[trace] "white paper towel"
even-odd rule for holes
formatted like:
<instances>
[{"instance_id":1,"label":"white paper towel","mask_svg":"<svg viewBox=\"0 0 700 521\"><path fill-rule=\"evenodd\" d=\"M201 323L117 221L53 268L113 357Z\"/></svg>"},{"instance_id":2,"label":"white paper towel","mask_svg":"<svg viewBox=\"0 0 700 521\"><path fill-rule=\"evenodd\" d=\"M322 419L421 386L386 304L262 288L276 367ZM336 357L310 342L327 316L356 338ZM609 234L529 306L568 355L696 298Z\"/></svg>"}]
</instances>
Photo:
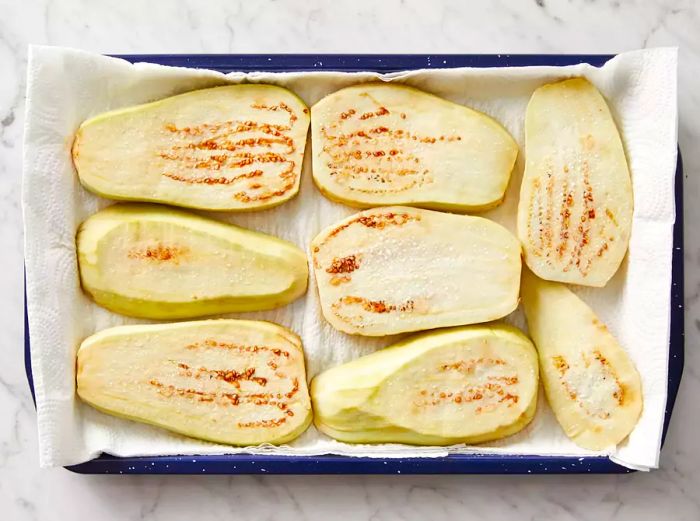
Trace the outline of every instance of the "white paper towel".
<instances>
[{"instance_id":1,"label":"white paper towel","mask_svg":"<svg viewBox=\"0 0 700 521\"><path fill-rule=\"evenodd\" d=\"M528 99L535 87L560 78L581 75L592 81L607 98L622 134L633 178L635 209L629 254L616 276L605 288L580 292L630 353L642 377L644 398L643 416L627 441L612 455L620 464L640 469L657 467L666 399L674 187L677 142L676 49L657 49L623 53L599 69L586 65L554 67L435 69L392 74L315 72L274 74L264 73L224 75L210 71L137 64L68 49L35 46L30 49L24 155L23 200L28 311L37 406L41 466L81 463L103 452L123 456L250 452L304 455L329 453L381 457L441 456L451 452L489 452L548 455L588 455L564 436L540 392L539 410L532 424L514 437L478 447L416 447L401 445L350 445L331 440L312 428L288 446L239 449L191 440L160 429L108 416L80 403L74 391L76 349L85 337L108 326L140 322L113 314L95 305L80 291L74 241L79 223L110 202L88 193L79 184L69 155L74 132L82 121L101 112L150 101L189 90L244 80L280 84L293 90L310 105L331 92L354 83L377 78L403 82L485 112L504 124L523 148L524 114ZM307 296L282 309L238 316L267 319L287 326L302 335L310 378L322 370L389 345L394 339L360 339L334 331L320 315L315 283L311 279ZM313 185L307 152L299 197L279 207L265 212L233 215L213 214L217 218L282 237L308 250L310 239L324 227L354 212L323 197ZM521 153L504 204L485 215L513 229L523 165ZM507 320L524 328L519 310Z\"/></svg>"}]
</instances>

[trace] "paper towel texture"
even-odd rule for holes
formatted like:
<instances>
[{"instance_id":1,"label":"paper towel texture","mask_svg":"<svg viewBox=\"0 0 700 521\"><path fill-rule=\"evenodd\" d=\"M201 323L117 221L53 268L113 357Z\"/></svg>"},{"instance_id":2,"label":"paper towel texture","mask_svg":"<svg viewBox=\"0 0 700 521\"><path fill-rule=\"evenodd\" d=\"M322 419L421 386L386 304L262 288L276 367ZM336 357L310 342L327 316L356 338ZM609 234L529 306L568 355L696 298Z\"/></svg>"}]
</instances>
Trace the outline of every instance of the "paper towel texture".
<instances>
[{"instance_id":1,"label":"paper towel texture","mask_svg":"<svg viewBox=\"0 0 700 521\"><path fill-rule=\"evenodd\" d=\"M242 81L275 83L292 89L310 105L337 89L363 81L380 79L405 83L484 112L501 122L519 143L521 152L503 205L482 215L502 223L513 231L523 166L524 114L530 95L539 85L570 76L585 76L599 88L608 101L622 135L633 179L635 209L629 253L618 273L604 289L578 290L633 358L642 377L644 410L636 429L611 457L625 466L642 469L657 467L666 400L671 276L672 230L674 219L674 178L677 148L676 49L656 49L623 53L602 66L434 69L391 74L318 72L231 74L227 76L211 71L136 64L75 50L34 46L30 52L24 149L23 200L27 294L32 361L37 407L41 466L54 466L81 463L104 452L121 456L234 453L239 451L299 455L337 454L382 457L441 456L448 453L491 452L515 454L588 455L566 438L540 392L539 409L533 422L516 436L477 447L416 447L401 445L351 445L333 441L312 428L289 446L240 449L191 440L157 428L105 415L81 403L74 394L75 354L80 342L92 333L114 325L144 322L116 315L94 304L80 290L74 239L79 224L98 209L113 203L87 192L79 184L70 156L73 135L82 121L101 112L146 102L195 89ZM396 338L362 339L337 332L322 319L313 274L306 297L278 310L226 316L272 320L300 333L304 343L309 379L321 371L391 344ZM311 239L323 228L356 211L325 199L312 183L308 147L299 197L277 208L261 212L231 215L216 213L211 216L284 238L307 250ZM526 330L519 310L506 320Z\"/></svg>"}]
</instances>

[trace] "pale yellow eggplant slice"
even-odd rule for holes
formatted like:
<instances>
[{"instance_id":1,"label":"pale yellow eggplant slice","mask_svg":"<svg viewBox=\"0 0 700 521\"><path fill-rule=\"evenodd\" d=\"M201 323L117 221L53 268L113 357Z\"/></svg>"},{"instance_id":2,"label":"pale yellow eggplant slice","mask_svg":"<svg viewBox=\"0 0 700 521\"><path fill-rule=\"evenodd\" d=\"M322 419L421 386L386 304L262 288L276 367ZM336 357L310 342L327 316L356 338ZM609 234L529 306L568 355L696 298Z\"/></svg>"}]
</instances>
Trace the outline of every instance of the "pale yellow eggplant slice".
<instances>
[{"instance_id":1,"label":"pale yellow eggplant slice","mask_svg":"<svg viewBox=\"0 0 700 521\"><path fill-rule=\"evenodd\" d=\"M524 269L522 288L522 300L531 336L538 350L541 375L548 401L565 433L579 446L592 450L610 449L627 437L634 428L641 413L643 401L640 377L629 356L591 309L563 284L545 281Z\"/></svg>"},{"instance_id":2,"label":"pale yellow eggplant slice","mask_svg":"<svg viewBox=\"0 0 700 521\"><path fill-rule=\"evenodd\" d=\"M289 90L274 85L242 84L199 90L146 104L101 114L84 122L77 131L72 150L73 158L81 183L92 192L111 199L157 202L202 209L233 211L258 210L282 204L298 193L307 134L310 121L309 108Z\"/></svg>"},{"instance_id":3,"label":"pale yellow eggplant slice","mask_svg":"<svg viewBox=\"0 0 700 521\"><path fill-rule=\"evenodd\" d=\"M106 413L158 426L184 435L209 441L234 445L280 444L292 440L305 431L312 419L301 339L286 328L267 322L235 320L209 320L157 325L119 326L102 331L86 339L79 348L77 359L77 393L83 401Z\"/></svg>"},{"instance_id":4,"label":"pale yellow eggplant slice","mask_svg":"<svg viewBox=\"0 0 700 521\"><path fill-rule=\"evenodd\" d=\"M312 107L313 178L322 193L333 200L361 208L396 204L462 212L489 209L502 201L518 152L517 143L502 126L487 115L408 86L392 83L368 83L342 89L324 98Z\"/></svg>"},{"instance_id":5,"label":"pale yellow eggplant slice","mask_svg":"<svg viewBox=\"0 0 700 521\"><path fill-rule=\"evenodd\" d=\"M184 318L231 312L262 310L282 306L305 294L308 278L308 267L305 254L294 245L278 238L163 206L144 204L123 204L112 206L93 215L82 224L77 235L77 250L82 287L99 304L113 311L130 316L159 319Z\"/></svg>"},{"instance_id":6,"label":"pale yellow eggplant slice","mask_svg":"<svg viewBox=\"0 0 700 521\"><path fill-rule=\"evenodd\" d=\"M526 119L526 163L518 210L518 234L523 244L525 260L529 268L540 277L549 280L601 287L615 274L627 250L631 230L633 199L630 175L620 135L605 100L597 89L583 77L543 86L535 91L528 105Z\"/></svg>"},{"instance_id":7,"label":"pale yellow eggplant slice","mask_svg":"<svg viewBox=\"0 0 700 521\"><path fill-rule=\"evenodd\" d=\"M484 218L450 214L408 207L386 207L364 211L347 218L321 232L311 243L313 263L323 315L334 328L347 333L374 336L490 321L505 316L514 310L518 303L521 263L520 245L516 238L500 225Z\"/></svg>"},{"instance_id":8,"label":"pale yellow eggplant slice","mask_svg":"<svg viewBox=\"0 0 700 521\"><path fill-rule=\"evenodd\" d=\"M494 324L447 329L415 336L380 351L326 371L314 378L311 384L311 394L314 410L314 422L321 431L338 440L354 443L380 443L393 442L424 445L446 445L460 443L478 443L511 435L525 427L533 417L536 408L538 385L537 355L533 345L520 331L509 326Z\"/></svg>"}]
</instances>

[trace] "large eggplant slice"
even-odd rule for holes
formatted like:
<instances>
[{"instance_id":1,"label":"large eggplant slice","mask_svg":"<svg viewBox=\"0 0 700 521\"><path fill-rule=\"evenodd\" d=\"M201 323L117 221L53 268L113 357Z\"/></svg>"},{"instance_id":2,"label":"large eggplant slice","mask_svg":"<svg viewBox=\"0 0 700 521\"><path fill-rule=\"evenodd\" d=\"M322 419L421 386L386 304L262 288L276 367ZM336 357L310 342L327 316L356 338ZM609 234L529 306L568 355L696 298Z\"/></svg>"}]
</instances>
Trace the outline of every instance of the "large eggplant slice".
<instances>
[{"instance_id":1,"label":"large eggplant slice","mask_svg":"<svg viewBox=\"0 0 700 521\"><path fill-rule=\"evenodd\" d=\"M590 308L563 284L544 281L524 269L522 289L522 300L531 336L538 350L541 373L547 399L564 431L578 445L589 450L601 450L613 447L627 437L636 425L642 410L642 393L640 377L628 355Z\"/></svg>"},{"instance_id":2,"label":"large eggplant slice","mask_svg":"<svg viewBox=\"0 0 700 521\"><path fill-rule=\"evenodd\" d=\"M521 267L520 244L503 226L484 218L450 214L407 207L384 207L360 212L322 231L312 242L312 257L323 315L333 327L346 333L375 336L489 321L505 316L517 308Z\"/></svg>"},{"instance_id":3,"label":"large eggplant slice","mask_svg":"<svg viewBox=\"0 0 700 521\"><path fill-rule=\"evenodd\" d=\"M87 189L107 198L156 202L201 209L239 211L263 209L278 205L293 197L298 192L307 133L310 120L309 110L298 97L286 89L272 85L242 84L194 91L147 104L109 112L85 121L77 132L72 150L74 162L81 182Z\"/></svg>"},{"instance_id":4,"label":"large eggplant slice","mask_svg":"<svg viewBox=\"0 0 700 521\"><path fill-rule=\"evenodd\" d=\"M526 163L518 211L518 233L524 248L525 260L529 268L540 277L549 280L601 287L615 274L627 250L631 229L633 202L630 174L620 136L605 100L596 88L582 77L542 86L535 91L528 105L526 119Z\"/></svg>"},{"instance_id":5,"label":"large eggplant slice","mask_svg":"<svg viewBox=\"0 0 700 521\"><path fill-rule=\"evenodd\" d=\"M529 423L535 412L538 388L538 371L536 350L528 338L516 329L505 325L460 327L419 335L372 354L326 371L313 379L311 389L315 424L321 431L338 440L357 443L394 442L425 445L446 445L460 443L477 443L504 437L519 431Z\"/></svg>"},{"instance_id":6,"label":"large eggplant slice","mask_svg":"<svg viewBox=\"0 0 700 521\"><path fill-rule=\"evenodd\" d=\"M287 329L268 322L234 320L210 320L157 325L119 326L102 331L85 340L79 348L77 360L77 393L83 401L106 413L151 424L192 437L215 442L236 445L279 444L292 440L306 430L312 417L305 375L304 358L300 338Z\"/></svg>"},{"instance_id":7,"label":"large eggplant slice","mask_svg":"<svg viewBox=\"0 0 700 521\"><path fill-rule=\"evenodd\" d=\"M363 208L396 204L462 212L482 210L498 205L502 201L518 151L517 143L499 123L482 113L404 85L369 83L346 88L327 96L312 107L313 177L320 190L329 198L349 205Z\"/></svg>"},{"instance_id":8,"label":"large eggplant slice","mask_svg":"<svg viewBox=\"0 0 700 521\"><path fill-rule=\"evenodd\" d=\"M308 279L308 266L304 253L293 244L274 237L159 205L139 204L122 204L109 207L88 218L80 227L77 237L77 248L82 287L99 304L113 311L130 316L159 319L184 318L223 313L269 309L287 304L305 293Z\"/></svg>"}]
</instances>

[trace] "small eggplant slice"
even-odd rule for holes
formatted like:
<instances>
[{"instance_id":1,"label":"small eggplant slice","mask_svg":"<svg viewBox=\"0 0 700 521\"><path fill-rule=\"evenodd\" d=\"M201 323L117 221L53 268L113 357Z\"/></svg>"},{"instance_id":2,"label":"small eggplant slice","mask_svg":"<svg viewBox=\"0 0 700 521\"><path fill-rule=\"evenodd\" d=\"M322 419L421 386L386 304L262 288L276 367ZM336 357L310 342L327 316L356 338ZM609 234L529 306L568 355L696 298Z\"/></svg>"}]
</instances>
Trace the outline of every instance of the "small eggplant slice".
<instances>
[{"instance_id":1,"label":"small eggplant slice","mask_svg":"<svg viewBox=\"0 0 700 521\"><path fill-rule=\"evenodd\" d=\"M541 375L547 399L564 431L578 445L589 450L602 450L611 448L626 438L635 427L642 411L642 393L640 376L629 356L591 309L563 284L545 281L524 269L522 288L522 300L531 336L538 350Z\"/></svg>"}]
</instances>

